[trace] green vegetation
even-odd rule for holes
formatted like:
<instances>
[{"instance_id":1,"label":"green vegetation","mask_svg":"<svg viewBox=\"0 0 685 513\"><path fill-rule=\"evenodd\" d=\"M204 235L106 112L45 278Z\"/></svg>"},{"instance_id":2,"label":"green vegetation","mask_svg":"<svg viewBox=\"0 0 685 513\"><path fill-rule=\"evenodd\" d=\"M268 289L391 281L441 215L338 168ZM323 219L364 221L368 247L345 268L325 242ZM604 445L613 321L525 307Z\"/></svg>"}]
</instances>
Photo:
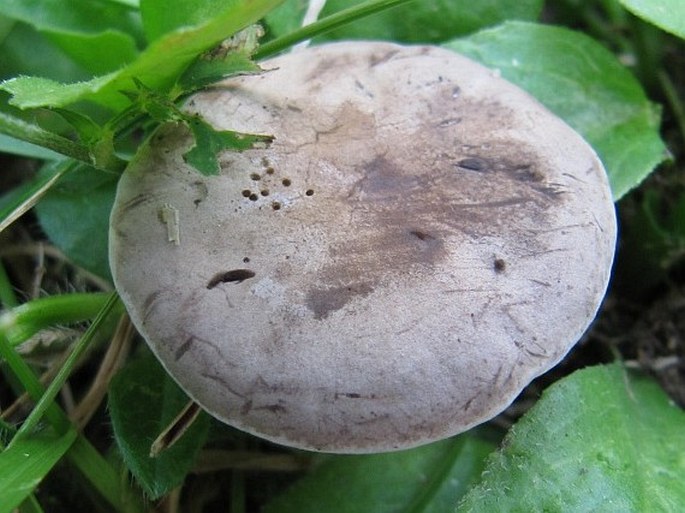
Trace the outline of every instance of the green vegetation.
<instances>
[{"instance_id":1,"label":"green vegetation","mask_svg":"<svg viewBox=\"0 0 685 513\"><path fill-rule=\"evenodd\" d=\"M304 0L15 0L0 3L0 447L0 512L116 511L345 512L541 511L678 512L685 510L685 414L685 184L685 3L679 0L480 0L329 0L316 23L301 29L308 3ZM187 123L198 143L186 156L201 173L215 174L217 151L245 149L264 138L214 130L206 123L179 110L185 96L225 76L259 72L259 61L308 38L316 42L358 38L441 45L484 63L528 91L582 134L600 154L609 175L622 229L612 288L593 328L559 367L533 383L510 409L492 422L448 440L398 453L358 456L316 455L275 446L220 424L201 412L172 447L151 458L151 445L188 402L134 333L111 286L107 258L108 217L119 175L144 138L161 122Z\"/></svg>"}]
</instances>

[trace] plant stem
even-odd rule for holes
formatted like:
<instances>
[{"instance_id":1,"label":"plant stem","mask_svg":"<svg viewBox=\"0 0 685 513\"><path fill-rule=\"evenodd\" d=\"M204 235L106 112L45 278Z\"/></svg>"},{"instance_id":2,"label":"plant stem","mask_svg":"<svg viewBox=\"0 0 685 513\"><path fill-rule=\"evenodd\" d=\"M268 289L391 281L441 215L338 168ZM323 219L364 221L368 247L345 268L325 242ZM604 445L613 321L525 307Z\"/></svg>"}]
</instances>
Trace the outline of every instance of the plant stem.
<instances>
[{"instance_id":1,"label":"plant stem","mask_svg":"<svg viewBox=\"0 0 685 513\"><path fill-rule=\"evenodd\" d=\"M306 40L358 19L413 0L370 0L360 4L330 15L316 22L296 30L290 33L264 44L258 48L254 55L255 61L279 52L290 47L295 44Z\"/></svg>"},{"instance_id":2,"label":"plant stem","mask_svg":"<svg viewBox=\"0 0 685 513\"><path fill-rule=\"evenodd\" d=\"M84 436L80 434L67 454L68 459L76 466L98 492L119 512L139 512L144 510L139 499L118 479L116 471L110 465L97 451ZM4 360L21 382L24 388L34 400L40 404L44 395L44 389L34 372L10 345L5 333L0 328L0 359ZM67 416L59 406L51 401L44 401L43 413L49 422L58 433L64 433L70 429L74 429ZM105 304L100 310L111 310L116 302L117 296L112 294L107 297ZM94 294L82 294L90 297Z\"/></svg>"},{"instance_id":3,"label":"plant stem","mask_svg":"<svg viewBox=\"0 0 685 513\"><path fill-rule=\"evenodd\" d=\"M29 366L14 349L10 346L9 341L1 330L0 333L0 358L5 361L14 374L18 379L26 392L37 402L43 394L44 388L33 371ZM45 414L48 420L58 433L63 434L69 429L69 422L67 417L56 405L51 403L46 410Z\"/></svg>"},{"instance_id":4,"label":"plant stem","mask_svg":"<svg viewBox=\"0 0 685 513\"><path fill-rule=\"evenodd\" d=\"M20 140L28 142L50 149L68 157L93 165L88 148L83 145L27 122L4 112L0 112L0 132Z\"/></svg>"},{"instance_id":5,"label":"plant stem","mask_svg":"<svg viewBox=\"0 0 685 513\"><path fill-rule=\"evenodd\" d=\"M51 405L71 373L81 356L89 345L91 341L103 322L110 313L118 301L118 296L114 291L110 295L87 330L79 340L73 347L71 352L51 383L22 425L15 436L15 439L25 436L35 428L43 415Z\"/></svg>"},{"instance_id":6,"label":"plant stem","mask_svg":"<svg viewBox=\"0 0 685 513\"><path fill-rule=\"evenodd\" d=\"M73 293L40 298L23 304L13 309L0 314L0 336L6 337L9 344L13 347L23 342L42 329L55 324L64 324L83 321L93 318L107 304L109 293Z\"/></svg>"}]
</instances>

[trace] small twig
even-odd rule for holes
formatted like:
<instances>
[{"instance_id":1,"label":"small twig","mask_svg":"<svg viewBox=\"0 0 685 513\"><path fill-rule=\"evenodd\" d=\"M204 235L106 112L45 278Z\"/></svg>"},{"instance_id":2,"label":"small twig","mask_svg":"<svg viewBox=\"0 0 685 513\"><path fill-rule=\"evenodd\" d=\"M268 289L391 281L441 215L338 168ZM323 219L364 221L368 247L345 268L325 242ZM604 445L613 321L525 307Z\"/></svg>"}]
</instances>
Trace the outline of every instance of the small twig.
<instances>
[{"instance_id":1,"label":"small twig","mask_svg":"<svg viewBox=\"0 0 685 513\"><path fill-rule=\"evenodd\" d=\"M59 249L52 245L40 242L28 243L14 245L0 249L0 257L23 256L34 256L40 252L46 256L75 267L78 271L79 275L82 275L90 284L103 291L112 291L112 285L106 280L72 263Z\"/></svg>"},{"instance_id":2,"label":"small twig","mask_svg":"<svg viewBox=\"0 0 685 513\"><path fill-rule=\"evenodd\" d=\"M35 265L29 298L33 299L40 297L41 285L46 272L45 263L45 254L44 245L39 242L38 244L38 250L35 255L37 260Z\"/></svg>"},{"instance_id":3,"label":"small twig","mask_svg":"<svg viewBox=\"0 0 685 513\"><path fill-rule=\"evenodd\" d=\"M135 333L135 329L130 321L128 315L123 315L118 324L114 334L94 379L88 391L70 414L70 419L80 431L87 425L106 395L110 381L114 375L123 365L129 353Z\"/></svg>"}]
</instances>

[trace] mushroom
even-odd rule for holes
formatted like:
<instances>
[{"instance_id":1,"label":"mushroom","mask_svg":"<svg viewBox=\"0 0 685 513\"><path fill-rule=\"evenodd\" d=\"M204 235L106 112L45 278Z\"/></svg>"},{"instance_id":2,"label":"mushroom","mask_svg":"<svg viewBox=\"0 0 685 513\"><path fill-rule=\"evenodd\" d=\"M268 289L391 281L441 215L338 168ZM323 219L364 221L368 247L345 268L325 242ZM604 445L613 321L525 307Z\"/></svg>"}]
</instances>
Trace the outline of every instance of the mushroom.
<instances>
[{"instance_id":1,"label":"mushroom","mask_svg":"<svg viewBox=\"0 0 685 513\"><path fill-rule=\"evenodd\" d=\"M581 137L531 97L486 68L448 50L427 46L403 46L382 42L340 42L306 49L264 61L264 74L232 78L194 96L185 106L218 128L275 136L271 146L220 154L221 173L204 177L182 160L193 143L186 126L164 125L145 144L121 178L111 218L110 257L114 282L138 330L171 375L191 397L215 417L242 430L281 444L317 451L355 453L389 451L420 445L462 432L499 414L532 379L558 363L584 332L595 315L607 287L616 239L615 213L607 178L595 153Z\"/></svg>"}]
</instances>

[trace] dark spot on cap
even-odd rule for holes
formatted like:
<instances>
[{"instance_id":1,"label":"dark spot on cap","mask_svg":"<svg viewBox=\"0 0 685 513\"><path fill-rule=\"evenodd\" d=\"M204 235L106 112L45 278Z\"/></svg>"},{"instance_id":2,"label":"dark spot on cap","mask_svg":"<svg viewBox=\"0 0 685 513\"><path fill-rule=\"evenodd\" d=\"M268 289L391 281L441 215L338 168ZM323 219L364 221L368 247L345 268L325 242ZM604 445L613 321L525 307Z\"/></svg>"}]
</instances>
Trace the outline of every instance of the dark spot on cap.
<instances>
[{"instance_id":1,"label":"dark spot on cap","mask_svg":"<svg viewBox=\"0 0 685 513\"><path fill-rule=\"evenodd\" d=\"M506 263L503 259L499 258L498 258L494 260L493 265L494 269L496 273L501 273L505 271L506 267Z\"/></svg>"},{"instance_id":2,"label":"dark spot on cap","mask_svg":"<svg viewBox=\"0 0 685 513\"><path fill-rule=\"evenodd\" d=\"M305 195L308 196L312 196L314 194L314 190L313 189L309 189L305 191Z\"/></svg>"},{"instance_id":3,"label":"dark spot on cap","mask_svg":"<svg viewBox=\"0 0 685 513\"><path fill-rule=\"evenodd\" d=\"M252 192L249 190L246 189L241 192L241 193L243 197L248 198L252 195Z\"/></svg>"},{"instance_id":4,"label":"dark spot on cap","mask_svg":"<svg viewBox=\"0 0 685 513\"><path fill-rule=\"evenodd\" d=\"M290 179L286 178L285 177L282 181L283 186L287 187L291 185L292 183Z\"/></svg>"},{"instance_id":5,"label":"dark spot on cap","mask_svg":"<svg viewBox=\"0 0 685 513\"><path fill-rule=\"evenodd\" d=\"M474 157L471 157L460 160L456 165L461 168L473 171L487 171L488 165L486 161L480 158Z\"/></svg>"},{"instance_id":6,"label":"dark spot on cap","mask_svg":"<svg viewBox=\"0 0 685 513\"><path fill-rule=\"evenodd\" d=\"M433 240L435 240L435 237L425 232L418 230L410 230L410 234L422 241Z\"/></svg>"},{"instance_id":7,"label":"dark spot on cap","mask_svg":"<svg viewBox=\"0 0 685 513\"><path fill-rule=\"evenodd\" d=\"M252 173L250 176L250 177L252 180L257 181L261 179L261 176L257 173Z\"/></svg>"},{"instance_id":8,"label":"dark spot on cap","mask_svg":"<svg viewBox=\"0 0 685 513\"><path fill-rule=\"evenodd\" d=\"M252 278L257 274L253 271L248 269L235 269L229 271L217 273L208 283L206 287L208 289L212 289L222 283L240 283L247 279Z\"/></svg>"}]
</instances>

